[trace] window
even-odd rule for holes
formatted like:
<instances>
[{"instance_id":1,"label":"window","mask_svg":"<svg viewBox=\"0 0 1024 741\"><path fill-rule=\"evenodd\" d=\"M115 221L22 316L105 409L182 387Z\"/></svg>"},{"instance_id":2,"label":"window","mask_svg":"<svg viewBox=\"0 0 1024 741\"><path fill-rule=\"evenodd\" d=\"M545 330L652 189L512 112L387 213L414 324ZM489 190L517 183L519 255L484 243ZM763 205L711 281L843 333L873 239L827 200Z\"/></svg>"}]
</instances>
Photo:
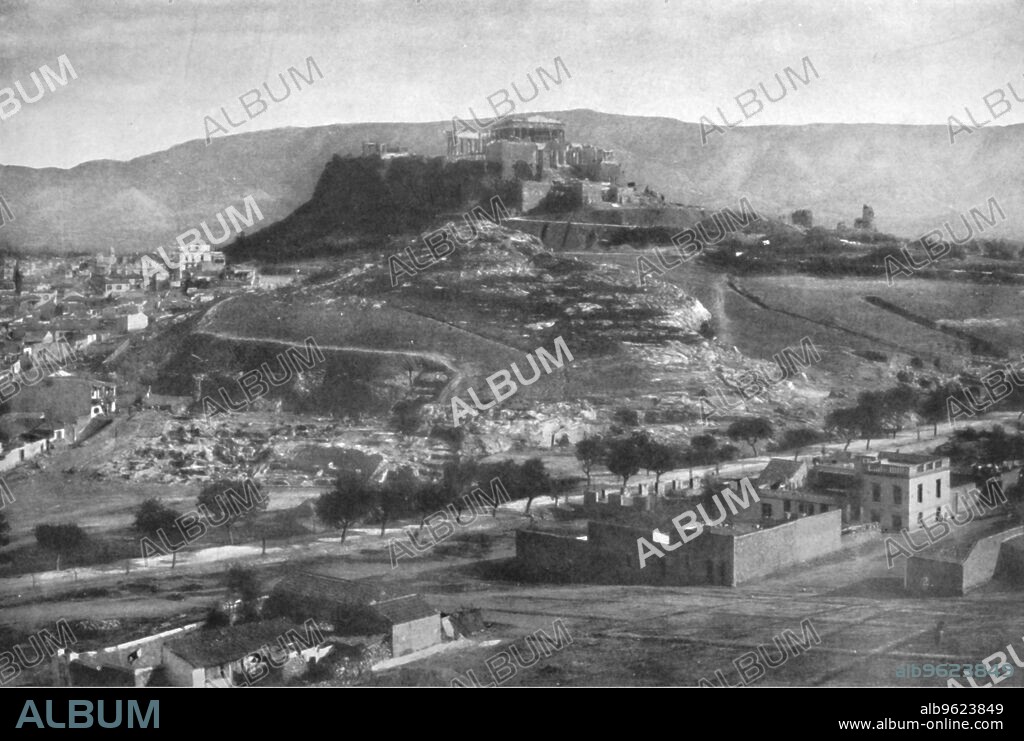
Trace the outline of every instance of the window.
<instances>
[{"instance_id":1,"label":"window","mask_svg":"<svg viewBox=\"0 0 1024 741\"><path fill-rule=\"evenodd\" d=\"M937 522L942 521L942 518L941 507L937 507L936 509L935 518Z\"/></svg>"},{"instance_id":2,"label":"window","mask_svg":"<svg viewBox=\"0 0 1024 741\"><path fill-rule=\"evenodd\" d=\"M870 514L872 523L880 523L880 513L876 510L872 510Z\"/></svg>"},{"instance_id":3,"label":"window","mask_svg":"<svg viewBox=\"0 0 1024 741\"><path fill-rule=\"evenodd\" d=\"M881 485L875 482L872 486L872 502L881 502Z\"/></svg>"},{"instance_id":4,"label":"window","mask_svg":"<svg viewBox=\"0 0 1024 741\"><path fill-rule=\"evenodd\" d=\"M892 527L894 530L898 530L902 529L902 520L901 516L897 515L892 515Z\"/></svg>"},{"instance_id":5,"label":"window","mask_svg":"<svg viewBox=\"0 0 1024 741\"><path fill-rule=\"evenodd\" d=\"M942 480L940 479L936 479L936 498L941 498L941 494Z\"/></svg>"},{"instance_id":6,"label":"window","mask_svg":"<svg viewBox=\"0 0 1024 741\"><path fill-rule=\"evenodd\" d=\"M898 485L892 485L892 495L894 504L901 504L902 498L902 491Z\"/></svg>"},{"instance_id":7,"label":"window","mask_svg":"<svg viewBox=\"0 0 1024 741\"><path fill-rule=\"evenodd\" d=\"M762 518L768 519L772 518L773 514L772 507L772 503L762 503L761 512Z\"/></svg>"},{"instance_id":8,"label":"window","mask_svg":"<svg viewBox=\"0 0 1024 741\"><path fill-rule=\"evenodd\" d=\"M785 500L784 503L784 512L786 513L790 513L791 511L791 504L792 504L790 500Z\"/></svg>"},{"instance_id":9,"label":"window","mask_svg":"<svg viewBox=\"0 0 1024 741\"><path fill-rule=\"evenodd\" d=\"M828 505L823 503L819 504L819 513L823 513L828 511L829 509Z\"/></svg>"},{"instance_id":10,"label":"window","mask_svg":"<svg viewBox=\"0 0 1024 741\"><path fill-rule=\"evenodd\" d=\"M919 525L923 525L924 523L923 517L923 513L919 512L917 516L917 521Z\"/></svg>"},{"instance_id":11,"label":"window","mask_svg":"<svg viewBox=\"0 0 1024 741\"><path fill-rule=\"evenodd\" d=\"M923 484L917 484L917 502L922 504L923 500Z\"/></svg>"}]
</instances>

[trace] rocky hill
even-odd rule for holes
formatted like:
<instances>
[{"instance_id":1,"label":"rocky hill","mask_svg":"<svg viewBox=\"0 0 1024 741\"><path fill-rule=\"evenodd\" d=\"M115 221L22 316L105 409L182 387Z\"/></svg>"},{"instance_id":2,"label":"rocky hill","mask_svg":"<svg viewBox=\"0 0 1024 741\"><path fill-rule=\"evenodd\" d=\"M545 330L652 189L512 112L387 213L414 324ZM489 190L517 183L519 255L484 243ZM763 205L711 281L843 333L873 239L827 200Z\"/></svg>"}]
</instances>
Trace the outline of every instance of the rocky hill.
<instances>
[{"instance_id":1,"label":"rocky hill","mask_svg":"<svg viewBox=\"0 0 1024 741\"><path fill-rule=\"evenodd\" d=\"M742 374L754 371L768 375L769 367L713 340L715 319L700 302L669 282L638 288L632 270L614 265L596 265L547 251L536 237L483 222L473 238L466 232L450 254L434 259L423 240L393 239L387 249L421 268L393 283L387 260L360 253L339 256L309 281L267 293L241 294L218 303L197 320L173 328L130 361L158 391L188 394L196 375L205 373L204 394L225 385L238 397L236 378L265 361L276 371L274 352L312 336L327 360L258 401L257 408L351 415L425 432L452 424L452 397L468 400L470 388L485 405L493 399L486 377L515 365L527 376L532 375L527 354L538 357L538 347L554 355L559 337L573 358L466 423L469 449L487 452L506 450L517 441L548 445L555 431L568 432L574 440L583 432L606 428L619 408L644 409L648 423L682 425L690 435L699 432L700 394L733 393ZM784 410L790 420L813 418L822 394L813 381L795 379L751 402L758 409Z\"/></svg>"},{"instance_id":2,"label":"rocky hill","mask_svg":"<svg viewBox=\"0 0 1024 741\"><path fill-rule=\"evenodd\" d=\"M799 208L812 208L816 223L832 226L841 219L850 224L865 202L874 207L879 229L911 238L995 197L1007 216L996 235L1024 237L1023 126L990 127L957 135L952 146L946 126L847 125L743 126L711 135L703 146L698 125L670 119L614 115L585 110L548 112L565 122L571 139L592 142L617 151L628 179L651 186L674 201L711 207L734 206L742 195L774 217ZM140 250L171 242L177 234L206 220L216 234L216 214L252 195L257 200L268 224L287 215L311 198L327 163L336 155L359 154L363 140L391 142L427 156L443 155L445 122L414 124L348 124L311 128L287 128L217 138L209 148L200 139L126 162L94 161L69 169L0 166L0 189L16 218L0 231L0 243L33 250L73 251Z\"/></svg>"}]
</instances>

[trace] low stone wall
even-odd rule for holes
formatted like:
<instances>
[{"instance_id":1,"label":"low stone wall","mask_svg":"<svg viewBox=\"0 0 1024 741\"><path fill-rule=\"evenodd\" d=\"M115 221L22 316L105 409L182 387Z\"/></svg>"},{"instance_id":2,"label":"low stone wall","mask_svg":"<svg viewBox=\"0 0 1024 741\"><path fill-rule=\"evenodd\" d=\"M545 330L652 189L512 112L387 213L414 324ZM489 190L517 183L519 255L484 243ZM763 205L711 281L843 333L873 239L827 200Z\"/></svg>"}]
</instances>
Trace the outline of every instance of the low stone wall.
<instances>
[{"instance_id":1,"label":"low stone wall","mask_svg":"<svg viewBox=\"0 0 1024 741\"><path fill-rule=\"evenodd\" d=\"M959 596L990 581L995 574L1001 562L1005 564L1007 558L1013 559L1013 554L1003 555L1003 551L1014 547L1006 542L1024 536L1024 526L1017 526L980 539L974 543L966 557L960 560L922 555L908 557L905 578L905 589L912 594L936 596Z\"/></svg>"}]
</instances>

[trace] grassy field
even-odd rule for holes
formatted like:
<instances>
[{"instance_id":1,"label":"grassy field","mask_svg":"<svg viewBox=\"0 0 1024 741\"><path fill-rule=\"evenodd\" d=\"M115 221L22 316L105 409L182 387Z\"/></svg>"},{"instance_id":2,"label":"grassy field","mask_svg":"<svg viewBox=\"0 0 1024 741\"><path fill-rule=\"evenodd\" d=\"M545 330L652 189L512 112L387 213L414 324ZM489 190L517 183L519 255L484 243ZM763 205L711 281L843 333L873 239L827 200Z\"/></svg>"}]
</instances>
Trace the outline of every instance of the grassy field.
<instances>
[{"instance_id":1,"label":"grassy field","mask_svg":"<svg viewBox=\"0 0 1024 741\"><path fill-rule=\"evenodd\" d=\"M957 366L957 359L970 354L969 342L929 328L864 301L864 296L877 296L901 307L1004 348L1010 357L1024 350L1021 328L1024 314L1024 293L1019 287L936 280L897 280L891 288L883 279L846 278L830 279L804 275L746 276L735 282L770 308L760 306L728 287L726 275L694 263L687 263L660 276L660 280L674 283L701 301L714 314L720 342L736 346L745 354L765 359L786 346L794 347L804 335L812 338L816 346L830 346L858 353L879 352L885 355L903 354L931 361L938 358L944 369ZM635 267L636 254L610 254L594 253L586 255L587 260Z\"/></svg>"}]
</instances>

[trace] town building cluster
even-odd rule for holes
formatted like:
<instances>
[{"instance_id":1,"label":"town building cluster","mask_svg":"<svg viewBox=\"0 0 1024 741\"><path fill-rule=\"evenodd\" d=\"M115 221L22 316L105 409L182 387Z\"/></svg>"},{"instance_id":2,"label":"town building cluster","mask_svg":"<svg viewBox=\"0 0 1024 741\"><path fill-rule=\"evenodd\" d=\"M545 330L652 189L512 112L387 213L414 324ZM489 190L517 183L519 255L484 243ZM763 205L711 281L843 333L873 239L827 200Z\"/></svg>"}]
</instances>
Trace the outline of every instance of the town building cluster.
<instances>
[{"instance_id":1,"label":"town building cluster","mask_svg":"<svg viewBox=\"0 0 1024 741\"><path fill-rule=\"evenodd\" d=\"M682 585L699 584L736 586L861 542L873 531L913 534L948 526L947 521L974 512L986 513L984 505L1017 480L1019 469L1010 468L980 487L973 476L952 476L949 457L884 451L875 453L835 453L806 460L772 459L754 481L723 478L719 482L729 506L716 496L713 504L682 480L667 480L664 492L653 492L647 484L639 484L634 491L588 491L577 513L587 520L585 535L572 527L525 529L517 532L517 558L527 577L576 581ZM972 572L973 585L991 579L998 562L998 543L990 559L967 550L956 557L962 563L976 557L982 564ZM915 572L947 572L948 554L916 554ZM940 580L953 593L964 584L947 575Z\"/></svg>"},{"instance_id":2,"label":"town building cluster","mask_svg":"<svg viewBox=\"0 0 1024 741\"><path fill-rule=\"evenodd\" d=\"M56 686L128 686L231 687L280 684L295 679L331 678L333 682L351 683L376 666L393 658L414 655L446 642L474 634L484 628L477 609L444 614L431 607L420 595L412 593L393 594L375 580L351 580L301 570L283 577L258 600L259 620L237 620L239 602L222 605L224 615L232 624L214 628L200 622L188 622L113 645L78 643L59 652L52 661Z\"/></svg>"},{"instance_id":3,"label":"town building cluster","mask_svg":"<svg viewBox=\"0 0 1024 741\"><path fill-rule=\"evenodd\" d=\"M275 287L294 281L294 273L261 273L255 267L244 265L226 267L224 255L205 244L186 244L179 248L148 254L118 255L113 251L89 256L13 257L0 255L0 472L61 446L79 443L109 423L117 409L117 383L109 369L112 362L127 351L132 342L157 324L180 321L197 307L225 293Z\"/></svg>"}]
</instances>

